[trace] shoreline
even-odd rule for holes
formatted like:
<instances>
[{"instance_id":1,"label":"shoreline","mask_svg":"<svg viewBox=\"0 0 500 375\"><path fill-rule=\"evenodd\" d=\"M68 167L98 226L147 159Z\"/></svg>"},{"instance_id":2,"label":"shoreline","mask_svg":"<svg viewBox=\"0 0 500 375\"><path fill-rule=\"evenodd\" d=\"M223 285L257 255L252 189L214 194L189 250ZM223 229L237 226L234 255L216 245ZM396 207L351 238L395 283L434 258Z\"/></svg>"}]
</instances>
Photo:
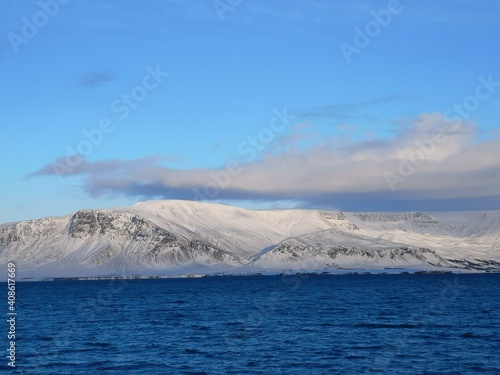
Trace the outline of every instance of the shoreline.
<instances>
[{"instance_id":1,"label":"shoreline","mask_svg":"<svg viewBox=\"0 0 500 375\"><path fill-rule=\"evenodd\" d=\"M170 279L189 279L212 278L254 277L281 276L367 276L390 275L403 275L407 276L414 275L444 275L479 274L500 274L500 270L489 270L485 271L469 270L451 271L453 270L402 270L399 272L389 272L396 269L375 270L344 270L338 270L337 272L315 271L293 272L267 272L243 273L227 274L223 273L205 274L197 274L149 275L127 275L123 276L115 275L86 276L64 277L26 277L15 280L17 282L50 282L73 281L95 281L118 280L147 280ZM0 280L0 284L8 281Z\"/></svg>"}]
</instances>

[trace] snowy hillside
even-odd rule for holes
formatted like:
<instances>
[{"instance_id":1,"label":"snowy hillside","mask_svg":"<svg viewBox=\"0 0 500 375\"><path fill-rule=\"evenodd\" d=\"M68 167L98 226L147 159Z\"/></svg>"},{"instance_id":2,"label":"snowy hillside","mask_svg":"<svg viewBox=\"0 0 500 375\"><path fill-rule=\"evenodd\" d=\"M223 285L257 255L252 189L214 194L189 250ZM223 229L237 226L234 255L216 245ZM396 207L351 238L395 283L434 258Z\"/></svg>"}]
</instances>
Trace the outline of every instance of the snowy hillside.
<instances>
[{"instance_id":1,"label":"snowy hillside","mask_svg":"<svg viewBox=\"0 0 500 375\"><path fill-rule=\"evenodd\" d=\"M150 201L110 210L82 210L66 217L41 219L0 225L0 264L16 262L20 277L70 277L96 275L241 273L250 272L279 272L293 270L325 271L343 269L378 270L391 268L426 270L441 269L500 270L500 212L427 213L346 213L331 211L303 210L250 210L215 204L184 201Z\"/></svg>"}]
</instances>

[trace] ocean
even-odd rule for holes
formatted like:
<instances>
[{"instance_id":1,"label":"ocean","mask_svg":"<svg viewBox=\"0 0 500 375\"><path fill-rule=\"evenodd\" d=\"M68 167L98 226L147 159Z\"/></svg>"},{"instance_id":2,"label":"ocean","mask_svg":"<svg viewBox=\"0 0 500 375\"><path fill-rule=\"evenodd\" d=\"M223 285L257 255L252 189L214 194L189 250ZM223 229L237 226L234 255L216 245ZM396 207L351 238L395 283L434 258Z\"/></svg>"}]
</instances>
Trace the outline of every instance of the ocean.
<instances>
[{"instance_id":1,"label":"ocean","mask_svg":"<svg viewBox=\"0 0 500 375\"><path fill-rule=\"evenodd\" d=\"M4 354L2 368L21 374L269 374L500 374L500 274L424 275L372 275L210 277L186 279L18 282L16 294L16 368L7 367L8 359ZM1 283L1 293L7 313L7 284ZM6 333L2 341L7 350L9 341Z\"/></svg>"}]
</instances>

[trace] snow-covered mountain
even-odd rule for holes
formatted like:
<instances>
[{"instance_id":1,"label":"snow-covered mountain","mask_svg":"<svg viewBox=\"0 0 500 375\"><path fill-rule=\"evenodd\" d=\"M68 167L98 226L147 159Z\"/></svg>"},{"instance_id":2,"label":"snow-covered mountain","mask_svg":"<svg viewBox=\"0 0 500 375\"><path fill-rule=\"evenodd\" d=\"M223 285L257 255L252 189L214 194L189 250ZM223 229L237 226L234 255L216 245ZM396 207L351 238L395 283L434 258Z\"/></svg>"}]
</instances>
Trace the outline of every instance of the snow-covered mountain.
<instances>
[{"instance_id":1,"label":"snow-covered mountain","mask_svg":"<svg viewBox=\"0 0 500 375\"><path fill-rule=\"evenodd\" d=\"M47 218L0 225L0 264L16 263L19 277L71 277L95 275L245 273L251 272L322 271L345 269L369 270L389 268L427 270L440 269L500 270L500 212L420 213L346 213L335 211L301 210L249 210L216 204L172 200L168 201L149 201L110 210L82 210L65 217Z\"/></svg>"}]
</instances>

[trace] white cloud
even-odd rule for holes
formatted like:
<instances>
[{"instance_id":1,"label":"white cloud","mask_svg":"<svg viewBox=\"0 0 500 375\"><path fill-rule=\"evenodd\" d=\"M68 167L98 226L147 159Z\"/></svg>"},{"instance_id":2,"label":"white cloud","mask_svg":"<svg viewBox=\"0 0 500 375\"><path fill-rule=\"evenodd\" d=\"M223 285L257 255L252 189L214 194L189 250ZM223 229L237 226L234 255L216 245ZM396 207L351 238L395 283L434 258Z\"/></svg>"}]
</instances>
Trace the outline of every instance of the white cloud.
<instances>
[{"instance_id":1,"label":"white cloud","mask_svg":"<svg viewBox=\"0 0 500 375\"><path fill-rule=\"evenodd\" d=\"M280 152L271 146L260 160L239 166L238 172L231 176L225 168L216 170L198 169L181 170L159 166L159 160L153 158L133 161L113 160L92 163L87 162L76 172L84 177L83 189L92 196L105 195L109 193L150 198L158 197L192 199L194 188L202 192L209 186L207 198L227 200L294 200L305 203L338 194L362 194L366 199L382 195L388 199L427 199L474 198L499 195L500 177L499 138L481 142L477 141L475 123L447 123L440 114L424 114L415 120L412 126L402 130L390 139L376 139L339 144L332 137L303 150L295 144L303 138L288 134L277 140ZM392 191L386 177L388 173L400 178ZM53 174L49 165L34 173L39 176ZM408 165L414 169L408 174Z\"/></svg>"}]
</instances>

